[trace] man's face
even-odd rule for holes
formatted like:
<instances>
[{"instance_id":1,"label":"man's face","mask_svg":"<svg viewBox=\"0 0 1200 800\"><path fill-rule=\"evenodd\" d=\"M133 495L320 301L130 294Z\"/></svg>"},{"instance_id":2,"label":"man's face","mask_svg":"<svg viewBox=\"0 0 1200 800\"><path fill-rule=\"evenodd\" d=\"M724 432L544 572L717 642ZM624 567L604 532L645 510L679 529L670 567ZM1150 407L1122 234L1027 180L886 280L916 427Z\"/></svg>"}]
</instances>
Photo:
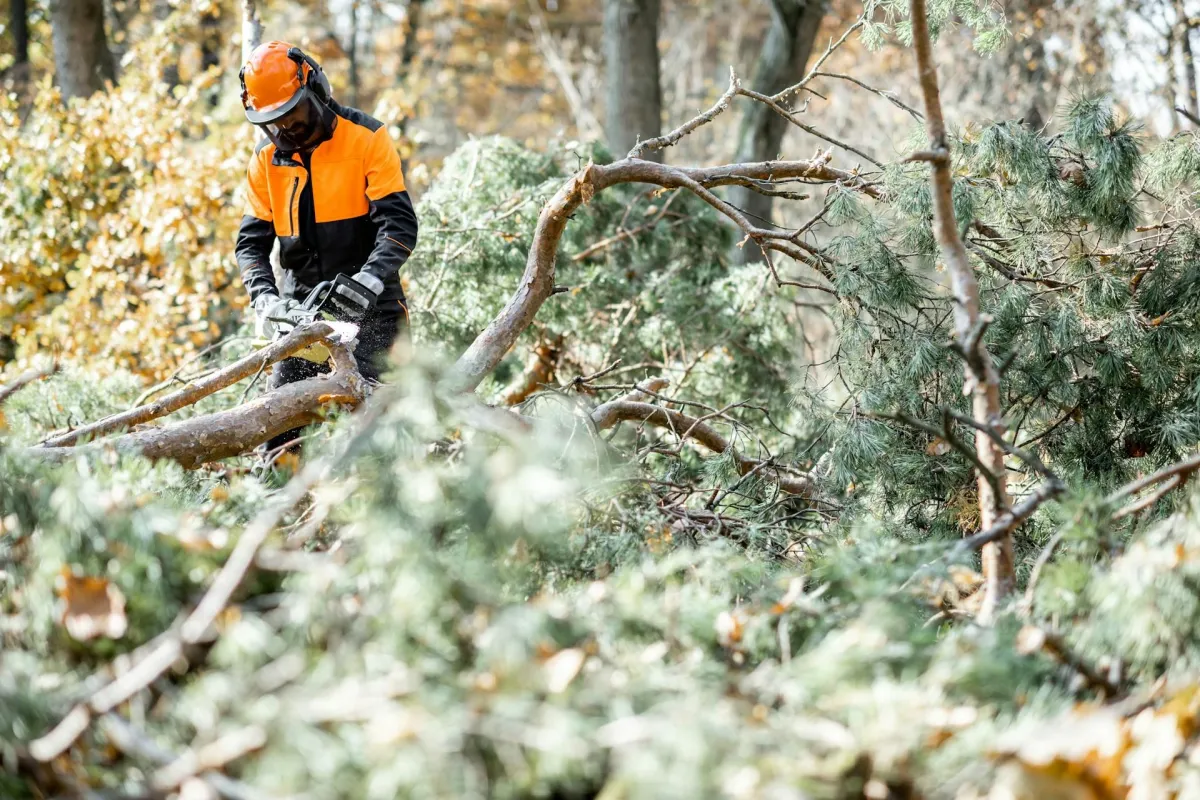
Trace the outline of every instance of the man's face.
<instances>
[{"instance_id":1,"label":"man's face","mask_svg":"<svg viewBox=\"0 0 1200 800\"><path fill-rule=\"evenodd\" d=\"M304 150L318 135L318 121L316 111L311 100L307 98L301 102L289 113L275 122L265 126L273 136L294 150Z\"/></svg>"}]
</instances>

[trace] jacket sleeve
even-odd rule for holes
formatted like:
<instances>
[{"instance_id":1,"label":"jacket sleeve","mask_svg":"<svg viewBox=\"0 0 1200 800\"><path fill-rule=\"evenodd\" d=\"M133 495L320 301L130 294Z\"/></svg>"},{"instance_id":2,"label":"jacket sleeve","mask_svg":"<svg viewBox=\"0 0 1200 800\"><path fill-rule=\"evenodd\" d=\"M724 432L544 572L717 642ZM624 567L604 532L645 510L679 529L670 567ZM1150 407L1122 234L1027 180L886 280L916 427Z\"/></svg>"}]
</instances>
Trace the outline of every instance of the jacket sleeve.
<instances>
[{"instance_id":1,"label":"jacket sleeve","mask_svg":"<svg viewBox=\"0 0 1200 800\"><path fill-rule=\"evenodd\" d=\"M373 133L366 160L367 195L371 219L378 227L374 248L362 269L384 281L395 276L411 254L417 242L418 224L414 208L405 186L400 159L385 128L381 126Z\"/></svg>"},{"instance_id":2,"label":"jacket sleeve","mask_svg":"<svg viewBox=\"0 0 1200 800\"><path fill-rule=\"evenodd\" d=\"M251 158L247 171L246 206L237 237L235 252L244 285L253 301L263 294L278 294L270 261L270 255L275 239L273 217L268 194L264 160L258 150Z\"/></svg>"}]
</instances>

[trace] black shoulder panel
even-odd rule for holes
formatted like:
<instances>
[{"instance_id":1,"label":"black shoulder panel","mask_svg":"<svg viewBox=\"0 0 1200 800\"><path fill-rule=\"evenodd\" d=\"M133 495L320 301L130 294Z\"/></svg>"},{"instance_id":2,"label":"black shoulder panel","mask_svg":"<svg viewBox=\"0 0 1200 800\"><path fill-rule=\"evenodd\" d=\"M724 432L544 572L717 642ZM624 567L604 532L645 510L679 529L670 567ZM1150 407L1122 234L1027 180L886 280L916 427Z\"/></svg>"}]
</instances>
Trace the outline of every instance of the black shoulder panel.
<instances>
[{"instance_id":1,"label":"black shoulder panel","mask_svg":"<svg viewBox=\"0 0 1200 800\"><path fill-rule=\"evenodd\" d=\"M330 108L339 116L353 123L364 127L373 132L384 126L383 123L373 117L358 109L338 104L336 101L331 101Z\"/></svg>"}]
</instances>

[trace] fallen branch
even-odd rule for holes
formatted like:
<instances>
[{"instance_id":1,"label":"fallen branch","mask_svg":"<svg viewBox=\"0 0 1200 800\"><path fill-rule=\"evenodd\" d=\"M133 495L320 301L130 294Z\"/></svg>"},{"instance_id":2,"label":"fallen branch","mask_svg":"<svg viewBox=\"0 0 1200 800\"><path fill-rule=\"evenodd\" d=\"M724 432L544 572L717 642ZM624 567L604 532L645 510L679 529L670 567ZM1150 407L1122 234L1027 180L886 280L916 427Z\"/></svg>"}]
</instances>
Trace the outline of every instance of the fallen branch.
<instances>
[{"instance_id":1,"label":"fallen branch","mask_svg":"<svg viewBox=\"0 0 1200 800\"><path fill-rule=\"evenodd\" d=\"M25 449L26 454L47 459L62 460L78 453L110 448L125 452L135 452L153 460L173 460L188 468L238 455L282 433L320 421L331 407L355 407L365 399L366 387L351 353L343 345L327 342L334 363L332 372L282 386L243 405L156 428L131 432L113 439L78 447L40 447ZM239 372L257 365L244 359L237 364ZM301 349L311 343L305 335L295 349ZM323 324L317 324L315 333L331 330ZM193 386L183 391L190 392L197 387ZM278 355L282 348L270 355Z\"/></svg>"},{"instance_id":2,"label":"fallen branch","mask_svg":"<svg viewBox=\"0 0 1200 800\"><path fill-rule=\"evenodd\" d=\"M1070 650L1061 636L1032 625L1026 625L1019 633L1017 639L1017 652L1024 655L1041 652L1076 673L1088 687L1110 699L1121 696L1121 688L1107 678Z\"/></svg>"},{"instance_id":3,"label":"fallen branch","mask_svg":"<svg viewBox=\"0 0 1200 800\"><path fill-rule=\"evenodd\" d=\"M619 184L642 183L664 187L688 189L738 224L749 236L816 268L820 265L800 248L787 241L789 233L756 228L743 214L708 191L715 187L743 184L748 181L775 182L800 179L810 182L837 183L875 198L882 198L882 191L856 173L830 167L825 156L807 161L774 161L736 164L713 167L679 167L630 158L607 165L588 164L566 182L542 210L518 288L508 302L458 359L456 366L462 391L473 391L506 355L519 336L529 327L538 311L553 292L558 245L567 223L578 208L588 202L598 192Z\"/></svg>"},{"instance_id":4,"label":"fallen branch","mask_svg":"<svg viewBox=\"0 0 1200 800\"><path fill-rule=\"evenodd\" d=\"M775 466L764 466L764 462L742 454L710 425L698 419L670 409L640 401L622 398L602 404L592 411L591 419L598 431L611 428L623 421L635 421L670 430L681 438L692 438L715 453L728 453L732 458L740 475L744 476L753 471L761 469L761 473L780 486L785 492L806 497L813 497L814 487L810 477L790 474Z\"/></svg>"},{"instance_id":5,"label":"fallen branch","mask_svg":"<svg viewBox=\"0 0 1200 800\"><path fill-rule=\"evenodd\" d=\"M10 383L0 387L0 406L18 391L28 385L48 377L56 372L58 368L56 363L51 366L27 371L19 375Z\"/></svg>"},{"instance_id":6,"label":"fallen branch","mask_svg":"<svg viewBox=\"0 0 1200 800\"><path fill-rule=\"evenodd\" d=\"M82 438L95 438L117 430L126 429L166 415L192 404L209 395L254 374L267 365L276 363L333 334L333 329L325 323L315 323L297 327L285 337L217 372L153 403L111 416L82 427L45 440L42 445L48 448L72 446Z\"/></svg>"}]
</instances>

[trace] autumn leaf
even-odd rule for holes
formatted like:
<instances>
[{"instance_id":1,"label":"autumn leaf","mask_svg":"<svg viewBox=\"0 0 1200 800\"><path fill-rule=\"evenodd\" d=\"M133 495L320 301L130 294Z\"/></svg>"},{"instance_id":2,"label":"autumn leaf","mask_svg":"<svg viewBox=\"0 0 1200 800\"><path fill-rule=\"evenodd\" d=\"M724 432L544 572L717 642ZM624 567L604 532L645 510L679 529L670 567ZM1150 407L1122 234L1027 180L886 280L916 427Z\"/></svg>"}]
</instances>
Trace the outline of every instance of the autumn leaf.
<instances>
[{"instance_id":1,"label":"autumn leaf","mask_svg":"<svg viewBox=\"0 0 1200 800\"><path fill-rule=\"evenodd\" d=\"M947 441L939 437L935 437L925 449L926 455L937 457L949 453L952 447Z\"/></svg>"},{"instance_id":2,"label":"autumn leaf","mask_svg":"<svg viewBox=\"0 0 1200 800\"><path fill-rule=\"evenodd\" d=\"M86 576L79 577L64 569L56 583L56 590L59 598L58 611L58 622L64 626L71 637L80 641L87 641L101 636L119 640L126 632L128 623L125 613L125 598L121 591L106 579Z\"/></svg>"}]
</instances>

